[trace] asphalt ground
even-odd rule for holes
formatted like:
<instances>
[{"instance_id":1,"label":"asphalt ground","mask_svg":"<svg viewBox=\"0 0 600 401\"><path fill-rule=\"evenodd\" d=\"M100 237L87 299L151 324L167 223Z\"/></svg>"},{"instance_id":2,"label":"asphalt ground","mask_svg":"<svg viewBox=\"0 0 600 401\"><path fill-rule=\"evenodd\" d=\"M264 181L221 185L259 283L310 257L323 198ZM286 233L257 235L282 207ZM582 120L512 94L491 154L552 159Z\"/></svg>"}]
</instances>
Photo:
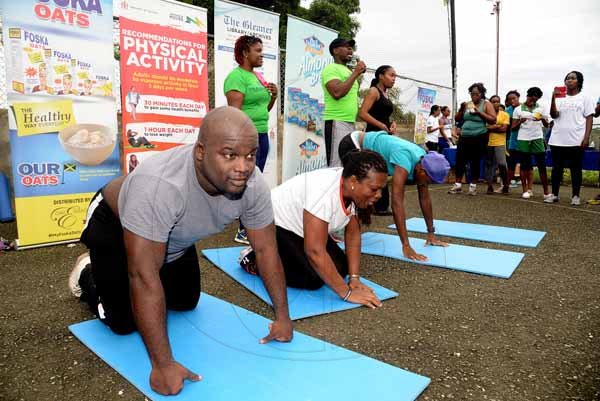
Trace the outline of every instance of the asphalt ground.
<instances>
[{"instance_id":1,"label":"asphalt ground","mask_svg":"<svg viewBox=\"0 0 600 401\"><path fill-rule=\"evenodd\" d=\"M430 377L432 382L418 400L494 400L501 401L560 400L600 400L600 206L571 207L568 203L569 188L563 187L561 204L542 204L538 186L535 197L527 202L518 195L446 195L447 186L434 186L432 190L435 218L500 225L548 231L539 247L531 249L447 238L452 243L524 252L526 256L512 277L508 280L419 265L380 257L362 256L361 273L367 278L398 292L400 296L387 302L378 310L358 309L305 319L295 323L296 330L356 351L398 367ZM70 296L66 286L68 274L75 259L85 249L79 244L73 248L64 245L0 254L0 400L144 400L144 396L70 334L66 326L93 317L82 303ZM274 316L268 306L201 257L203 291L270 318ZM224 233L199 242L198 249L233 246L234 226ZM406 206L408 217L420 215L416 191L407 192ZM385 232L392 217L374 217L374 223L365 230ZM0 235L10 238L17 236L15 224L0 224ZM588 200L600 191L595 188L583 188L582 197ZM364 387L370 383L355 383Z\"/></svg>"}]
</instances>

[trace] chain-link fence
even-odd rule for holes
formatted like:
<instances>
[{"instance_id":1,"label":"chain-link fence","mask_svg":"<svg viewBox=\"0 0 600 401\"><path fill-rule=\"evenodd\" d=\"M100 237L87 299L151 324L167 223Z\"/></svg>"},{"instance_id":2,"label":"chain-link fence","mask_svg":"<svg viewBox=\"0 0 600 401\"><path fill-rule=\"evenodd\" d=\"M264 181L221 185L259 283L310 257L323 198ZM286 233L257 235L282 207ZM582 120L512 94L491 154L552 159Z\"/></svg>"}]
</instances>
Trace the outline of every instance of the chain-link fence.
<instances>
[{"instance_id":1,"label":"chain-link fence","mask_svg":"<svg viewBox=\"0 0 600 401\"><path fill-rule=\"evenodd\" d=\"M387 92L390 99L394 104L394 112L391 117L397 124L396 134L408 140L413 140L415 128L415 116L418 110L417 94L419 87L436 90L435 104L452 108L452 88L407 77L397 74L394 87ZM369 68L360 81L360 90L359 95L361 104L365 94L368 90L374 77L374 69Z\"/></svg>"}]
</instances>

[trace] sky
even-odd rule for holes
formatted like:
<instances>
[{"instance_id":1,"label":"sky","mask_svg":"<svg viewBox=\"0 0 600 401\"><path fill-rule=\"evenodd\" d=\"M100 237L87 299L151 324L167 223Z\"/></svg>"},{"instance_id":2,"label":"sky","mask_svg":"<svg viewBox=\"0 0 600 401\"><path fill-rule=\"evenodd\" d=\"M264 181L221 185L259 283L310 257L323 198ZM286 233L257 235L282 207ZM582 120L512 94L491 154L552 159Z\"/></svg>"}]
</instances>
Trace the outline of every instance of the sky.
<instances>
[{"instance_id":1,"label":"sky","mask_svg":"<svg viewBox=\"0 0 600 401\"><path fill-rule=\"evenodd\" d=\"M585 75L583 92L597 100L600 96L600 6L600 0L502 0L500 18L500 61L499 90L502 100L508 90L517 89L523 96L530 86L539 86L544 93L541 101L548 103L554 86L562 85L565 75L572 70L579 70ZM398 74L444 85L451 86L450 48L447 10L441 0L396 1L362 0L359 18L361 27L356 37L357 52L371 69L385 63L394 66ZM493 2L484 0L455 0L456 10L457 71L458 75L457 94L459 102L468 98L468 86L474 82L483 82L488 90L488 97L495 93L496 17L492 14ZM406 87L409 94L404 100L413 101L414 85L400 81L400 87ZM450 104L448 91L441 90L439 103ZM305 7L311 1L302 1Z\"/></svg>"}]
</instances>

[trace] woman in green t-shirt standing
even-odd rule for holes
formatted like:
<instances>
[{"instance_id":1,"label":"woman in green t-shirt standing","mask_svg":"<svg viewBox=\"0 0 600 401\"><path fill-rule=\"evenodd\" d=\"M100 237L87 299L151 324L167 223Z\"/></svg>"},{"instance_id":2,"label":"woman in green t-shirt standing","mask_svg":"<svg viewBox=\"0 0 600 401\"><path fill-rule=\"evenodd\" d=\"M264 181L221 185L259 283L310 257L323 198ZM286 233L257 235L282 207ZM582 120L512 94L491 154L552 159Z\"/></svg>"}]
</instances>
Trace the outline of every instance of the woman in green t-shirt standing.
<instances>
[{"instance_id":1,"label":"woman in green t-shirt standing","mask_svg":"<svg viewBox=\"0 0 600 401\"><path fill-rule=\"evenodd\" d=\"M487 147L489 134L486 124L496 124L496 112L493 105L485 97L486 89L482 83L475 83L468 88L472 102L462 104L455 116L455 121L463 121L461 133L458 142L455 169L455 182L448 192L454 194L462 192L461 183L466 167L467 163L471 162L471 179L469 185L469 195L476 195L477 191L476 184L479 180L481 159L487 155Z\"/></svg>"},{"instance_id":2,"label":"woman in green t-shirt standing","mask_svg":"<svg viewBox=\"0 0 600 401\"><path fill-rule=\"evenodd\" d=\"M259 135L259 146L256 158L256 165L263 172L269 150L269 143L268 128L269 112L277 99L278 89L276 83L267 83L263 76L253 69L263 65L263 48L261 39L253 36L242 35L236 40L234 51L234 57L239 66L229 73L224 83L224 92L226 96L228 105L242 110L254 123ZM234 241L249 244L245 230L240 222L240 227Z\"/></svg>"}]
</instances>

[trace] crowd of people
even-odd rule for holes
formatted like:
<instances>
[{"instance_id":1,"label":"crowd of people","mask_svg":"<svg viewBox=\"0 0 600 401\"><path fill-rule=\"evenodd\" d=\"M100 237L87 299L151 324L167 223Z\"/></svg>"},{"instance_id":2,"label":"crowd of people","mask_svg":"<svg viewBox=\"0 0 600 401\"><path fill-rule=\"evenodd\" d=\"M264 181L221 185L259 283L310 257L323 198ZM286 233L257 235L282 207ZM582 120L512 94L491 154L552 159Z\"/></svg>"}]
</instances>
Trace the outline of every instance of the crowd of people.
<instances>
[{"instance_id":1,"label":"crowd of people","mask_svg":"<svg viewBox=\"0 0 600 401\"><path fill-rule=\"evenodd\" d=\"M78 258L68 280L72 294L87 302L92 312L115 333L124 334L139 330L151 360L150 385L159 394L177 394L186 380L198 381L202 377L175 361L167 336L166 311L196 309L202 288L195 242L222 231L229 224L239 219L239 229L234 240L251 244L240 255L241 268L261 278L274 304L275 319L262 341L292 341L286 286L313 290L326 285L344 301L375 308L382 306L374 291L360 280L361 225L369 224L372 214L392 214L405 258L423 261L427 258L409 245L404 204L406 185L416 183L420 207L427 225L427 245L448 246L436 238L429 184L445 182L451 165L439 151L457 142L456 180L450 192L459 194L468 161L474 165L467 177L470 193L475 195L481 159L486 158L488 188L493 192L494 166L498 166L502 180L501 192L506 193L517 163L521 164L524 197L531 197L531 157L535 158L538 169L544 169L542 126L554 122L550 142L554 164L551 193L544 184L545 201L556 202L563 167L567 162L573 174L573 204L578 200L581 177L581 148L588 143L591 126L590 101L580 94L583 78L577 71L566 75L567 94L553 93L549 112L538 105L542 90L531 88L524 103L519 102L519 93L511 90L505 99L506 111L496 95L487 100L485 87L478 82L470 87L471 102L463 103L454 117L458 127L453 127L449 107L432 107L426 149L394 135L393 106L388 94L397 76L392 66L379 67L359 111L357 81L367 68L361 60L350 68L347 64L352 60L354 40L334 39L328 47L334 61L322 71L327 167L296 176L270 191L262 175L269 149L267 120L278 93L277 85L267 82L255 68L262 66L262 41L256 37L242 36L235 43L234 56L239 65L226 79L223 88L228 104L207 113L196 142L164 151L139 164L135 159L131 174L115 179L97 192L90 204L81 240L90 251ZM354 125L358 115L368 124L365 130L357 131ZM341 233L345 240L345 251L336 244Z\"/></svg>"},{"instance_id":2,"label":"crowd of people","mask_svg":"<svg viewBox=\"0 0 600 401\"><path fill-rule=\"evenodd\" d=\"M537 168L543 191L543 201L547 203L559 202L559 192L565 166L570 167L572 192L570 205L577 206L581 204L580 191L582 180L582 163L585 149L589 146L593 118L600 116L600 98L595 106L593 99L581 93L583 87L584 77L579 71L571 71L564 78L565 87L556 87L552 93L549 109L540 103L543 93L537 86L527 89L525 101L520 101L520 93L514 89L508 92L503 106L498 95L492 95L488 101L485 97L486 89L482 83L476 83L469 87L471 102L462 103L455 117L457 137L456 180L448 192L454 194L462 192L462 179L468 162L471 167L467 180L469 185L468 194L476 195L481 161L486 161L487 194L498 192L508 194L510 185L514 178L516 166L520 164L520 176L522 187L522 198L527 199L533 198L533 161ZM551 186L547 177L546 152L549 147L552 160ZM493 188L496 166L502 183L499 189Z\"/></svg>"}]
</instances>

